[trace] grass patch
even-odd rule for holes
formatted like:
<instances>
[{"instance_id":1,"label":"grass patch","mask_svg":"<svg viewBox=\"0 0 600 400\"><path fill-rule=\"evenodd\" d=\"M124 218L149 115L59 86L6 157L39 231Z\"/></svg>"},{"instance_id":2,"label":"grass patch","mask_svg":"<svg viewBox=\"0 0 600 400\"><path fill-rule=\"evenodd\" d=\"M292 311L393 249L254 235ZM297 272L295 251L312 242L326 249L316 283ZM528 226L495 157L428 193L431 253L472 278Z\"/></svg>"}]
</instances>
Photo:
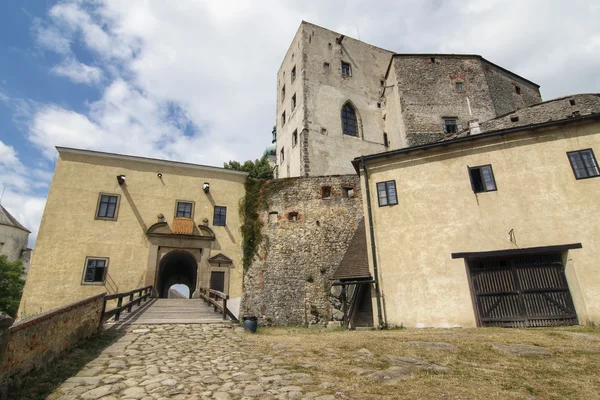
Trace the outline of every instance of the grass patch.
<instances>
[{"instance_id":1,"label":"grass patch","mask_svg":"<svg viewBox=\"0 0 600 400\"><path fill-rule=\"evenodd\" d=\"M264 328L259 334L247 337L248 342L266 354L279 355L271 346L276 343L285 345L286 362L296 370L299 365L314 377L315 383L330 382L335 384L335 391L341 390L357 398L418 399L462 398L475 399L583 399L598 398L597 389L600 385L600 374L596 371L600 361L600 342L579 336L571 336L563 332L585 333L600 338L600 328L588 326L574 327L519 329L486 328L470 329L412 329L373 331L312 330L295 328ZM395 383L374 380L366 375L358 376L356 370L379 370L389 368L392 364L384 355L392 355L413 358L448 368L447 372L415 370L409 378ZM550 351L551 355L520 356L503 353L492 348L493 342L542 346ZM442 342L456 345L456 350L436 350L408 343L415 342ZM364 347L373 353L373 357L363 356L356 351Z\"/></svg>"},{"instance_id":2,"label":"grass patch","mask_svg":"<svg viewBox=\"0 0 600 400\"><path fill-rule=\"evenodd\" d=\"M117 332L101 332L89 339L83 341L77 346L67 351L41 369L31 371L20 379L20 384L13 384L8 390L8 398L12 400L30 400L45 399L59 386L67 379L74 376L89 362L98 357L103 350L119 338L121 334Z\"/></svg>"}]
</instances>

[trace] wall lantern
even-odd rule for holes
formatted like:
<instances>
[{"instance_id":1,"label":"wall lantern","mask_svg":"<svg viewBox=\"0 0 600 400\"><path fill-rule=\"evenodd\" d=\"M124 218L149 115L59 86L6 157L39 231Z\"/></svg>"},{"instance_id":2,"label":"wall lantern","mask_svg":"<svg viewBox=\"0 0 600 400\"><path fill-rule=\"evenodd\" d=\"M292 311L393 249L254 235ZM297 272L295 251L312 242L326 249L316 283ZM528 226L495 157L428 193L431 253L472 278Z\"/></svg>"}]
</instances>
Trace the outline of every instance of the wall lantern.
<instances>
[{"instance_id":1,"label":"wall lantern","mask_svg":"<svg viewBox=\"0 0 600 400\"><path fill-rule=\"evenodd\" d=\"M203 191L206 193L208 193L210 188L210 186L208 182L205 182L203 185Z\"/></svg>"},{"instance_id":2,"label":"wall lantern","mask_svg":"<svg viewBox=\"0 0 600 400\"><path fill-rule=\"evenodd\" d=\"M158 173L157 176L159 179L162 179L162 173Z\"/></svg>"},{"instance_id":3,"label":"wall lantern","mask_svg":"<svg viewBox=\"0 0 600 400\"><path fill-rule=\"evenodd\" d=\"M117 176L117 180L119 184L119 185L123 185L125 182L126 176L124 175L119 175Z\"/></svg>"}]
</instances>

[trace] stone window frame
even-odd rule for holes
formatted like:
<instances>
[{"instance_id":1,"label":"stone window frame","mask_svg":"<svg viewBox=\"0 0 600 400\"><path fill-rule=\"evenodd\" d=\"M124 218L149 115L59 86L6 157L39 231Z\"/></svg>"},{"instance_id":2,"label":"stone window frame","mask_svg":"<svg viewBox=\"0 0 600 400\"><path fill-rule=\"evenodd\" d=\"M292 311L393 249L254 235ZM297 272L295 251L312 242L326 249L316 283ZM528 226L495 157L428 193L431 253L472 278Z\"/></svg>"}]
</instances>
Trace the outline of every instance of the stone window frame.
<instances>
[{"instance_id":1,"label":"stone window frame","mask_svg":"<svg viewBox=\"0 0 600 400\"><path fill-rule=\"evenodd\" d=\"M340 119L343 137L347 137L362 138L363 137L362 132L362 120L358 111L358 109L351 100L346 100L343 104L340 110ZM344 132L346 132L345 128L345 118L346 118L344 109L348 106L353 109L353 111L356 122L356 135L348 134Z\"/></svg>"},{"instance_id":2,"label":"stone window frame","mask_svg":"<svg viewBox=\"0 0 600 400\"><path fill-rule=\"evenodd\" d=\"M220 206L216 205L214 206L213 215L213 226L226 226L227 224L227 207L225 206ZM217 215L217 208L219 212Z\"/></svg>"},{"instance_id":3,"label":"stone window frame","mask_svg":"<svg viewBox=\"0 0 600 400\"><path fill-rule=\"evenodd\" d=\"M188 218L192 219L194 218L195 210L195 202L193 201L187 200L177 199L175 203L175 207L174 216L176 218ZM182 216L178 216L179 203L190 204L191 204L191 208L190 213L191 213L190 217ZM185 209L184 212L185 214Z\"/></svg>"},{"instance_id":4,"label":"stone window frame","mask_svg":"<svg viewBox=\"0 0 600 400\"><path fill-rule=\"evenodd\" d=\"M83 271L81 282L81 285L101 286L105 284L106 279L108 275L109 263L110 259L109 257L93 256L86 256ZM101 281L86 281L86 276L90 260L91 261L97 261L99 260L104 261L104 270L103 277Z\"/></svg>"},{"instance_id":5,"label":"stone window frame","mask_svg":"<svg viewBox=\"0 0 600 400\"><path fill-rule=\"evenodd\" d=\"M111 193L100 192L98 196L97 204L96 208L95 217L94 219L97 220L116 221L118 217L118 214L120 206L120 195ZM115 207L115 209L113 217L105 217L99 216L100 207L102 198L102 196L107 196L116 197L117 199Z\"/></svg>"}]
</instances>

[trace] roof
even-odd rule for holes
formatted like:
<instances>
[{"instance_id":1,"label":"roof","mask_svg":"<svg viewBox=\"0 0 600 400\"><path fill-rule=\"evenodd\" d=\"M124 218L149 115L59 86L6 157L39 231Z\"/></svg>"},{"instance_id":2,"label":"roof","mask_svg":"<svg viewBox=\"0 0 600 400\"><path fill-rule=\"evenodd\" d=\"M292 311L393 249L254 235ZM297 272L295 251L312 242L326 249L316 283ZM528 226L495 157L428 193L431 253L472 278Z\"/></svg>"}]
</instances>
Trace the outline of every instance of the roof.
<instances>
[{"instance_id":1,"label":"roof","mask_svg":"<svg viewBox=\"0 0 600 400\"><path fill-rule=\"evenodd\" d=\"M108 159L129 161L154 164L157 165L164 165L176 167L196 169L208 171L212 171L222 173L245 176L250 175L246 172L233 170L224 168L184 162L159 159L136 156L104 152L80 149L56 146L57 151L61 154L67 154L89 156Z\"/></svg>"},{"instance_id":2,"label":"roof","mask_svg":"<svg viewBox=\"0 0 600 400\"><path fill-rule=\"evenodd\" d=\"M350 279L371 278L368 265L368 257L364 217L362 218L351 240L348 248L333 277L333 279L340 280Z\"/></svg>"},{"instance_id":3,"label":"roof","mask_svg":"<svg viewBox=\"0 0 600 400\"><path fill-rule=\"evenodd\" d=\"M32 233L20 223L0 204L0 225L5 225L14 227L20 229L29 233Z\"/></svg>"},{"instance_id":4,"label":"roof","mask_svg":"<svg viewBox=\"0 0 600 400\"><path fill-rule=\"evenodd\" d=\"M387 79L392 63L394 58L401 57L426 57L467 58L474 58L478 59L483 62L487 63L525 82L535 86L538 88L541 86L511 71L504 68L497 64L491 62L480 55L472 54L462 54L440 53L394 53L391 58L386 71L385 78Z\"/></svg>"},{"instance_id":5,"label":"roof","mask_svg":"<svg viewBox=\"0 0 600 400\"><path fill-rule=\"evenodd\" d=\"M520 132L528 132L543 128L565 125L587 121L600 120L600 112L595 112L587 115L575 116L567 118L523 125L509 128L501 129L473 135L468 134L468 132L461 132L460 136L432 143L410 147L379 153L357 157L352 162L357 173L359 172L361 160L364 158L365 161L384 158L397 155L406 154L419 151L439 148L456 144L486 139L487 138L512 134Z\"/></svg>"}]
</instances>

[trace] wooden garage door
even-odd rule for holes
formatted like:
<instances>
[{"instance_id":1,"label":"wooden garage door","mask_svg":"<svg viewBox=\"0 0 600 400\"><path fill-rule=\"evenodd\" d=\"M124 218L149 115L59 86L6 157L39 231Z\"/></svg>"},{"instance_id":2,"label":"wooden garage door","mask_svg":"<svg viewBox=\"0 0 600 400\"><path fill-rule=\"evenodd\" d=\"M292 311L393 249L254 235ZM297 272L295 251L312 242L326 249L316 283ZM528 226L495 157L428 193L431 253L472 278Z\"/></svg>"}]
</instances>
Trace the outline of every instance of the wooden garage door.
<instances>
[{"instance_id":1,"label":"wooden garage door","mask_svg":"<svg viewBox=\"0 0 600 400\"><path fill-rule=\"evenodd\" d=\"M560 254L521 256L500 259L470 260L470 267L472 286L474 293L479 321L481 326L515 327L532 327L570 325L579 324L565 276L561 253Z\"/></svg>"}]
</instances>

